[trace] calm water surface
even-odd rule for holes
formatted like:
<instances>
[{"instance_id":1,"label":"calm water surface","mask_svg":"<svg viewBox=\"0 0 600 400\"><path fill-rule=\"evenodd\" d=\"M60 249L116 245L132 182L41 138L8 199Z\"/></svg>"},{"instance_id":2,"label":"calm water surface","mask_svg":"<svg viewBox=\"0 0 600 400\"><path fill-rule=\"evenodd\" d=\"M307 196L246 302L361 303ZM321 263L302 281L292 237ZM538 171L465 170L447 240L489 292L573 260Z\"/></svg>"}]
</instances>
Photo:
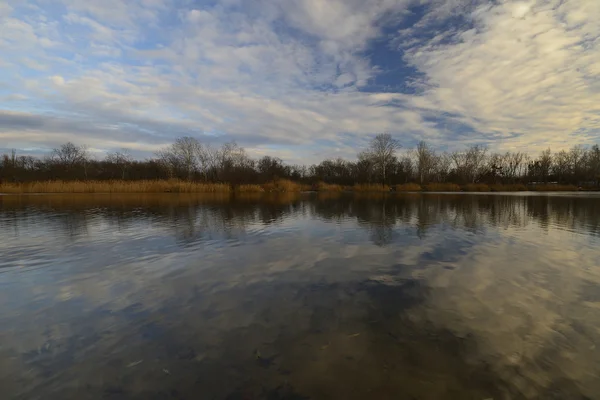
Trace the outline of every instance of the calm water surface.
<instances>
[{"instance_id":1,"label":"calm water surface","mask_svg":"<svg viewBox=\"0 0 600 400\"><path fill-rule=\"evenodd\" d=\"M543 195L480 195L412 194L383 197L319 196L315 194L271 197L191 197L172 195L0 196L0 397L10 399L559 399L600 399L600 196L583 194Z\"/></svg>"}]
</instances>

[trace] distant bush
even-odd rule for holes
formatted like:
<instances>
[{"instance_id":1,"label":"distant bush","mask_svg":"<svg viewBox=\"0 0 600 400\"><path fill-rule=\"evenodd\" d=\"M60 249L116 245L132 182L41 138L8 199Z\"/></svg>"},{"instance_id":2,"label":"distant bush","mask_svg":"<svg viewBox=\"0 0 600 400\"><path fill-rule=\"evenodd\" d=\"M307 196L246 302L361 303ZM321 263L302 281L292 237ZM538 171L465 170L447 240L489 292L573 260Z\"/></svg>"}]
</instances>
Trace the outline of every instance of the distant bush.
<instances>
[{"instance_id":1,"label":"distant bush","mask_svg":"<svg viewBox=\"0 0 600 400\"><path fill-rule=\"evenodd\" d=\"M432 183L423 186L423 190L429 192L458 192L461 190L460 186L455 184L449 183Z\"/></svg>"}]
</instances>

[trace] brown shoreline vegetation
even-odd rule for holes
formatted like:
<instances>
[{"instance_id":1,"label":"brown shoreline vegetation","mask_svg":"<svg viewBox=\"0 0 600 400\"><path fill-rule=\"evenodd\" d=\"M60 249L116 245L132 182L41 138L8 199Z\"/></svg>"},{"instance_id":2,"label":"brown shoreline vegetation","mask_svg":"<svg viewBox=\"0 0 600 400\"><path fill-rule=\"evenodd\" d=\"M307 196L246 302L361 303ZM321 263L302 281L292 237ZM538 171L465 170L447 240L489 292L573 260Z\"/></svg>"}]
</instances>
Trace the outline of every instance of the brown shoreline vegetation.
<instances>
[{"instance_id":1,"label":"brown shoreline vegetation","mask_svg":"<svg viewBox=\"0 0 600 400\"><path fill-rule=\"evenodd\" d=\"M477 145L451 152L439 152L424 141L412 149L403 149L399 142L389 134L379 134L371 138L367 147L358 153L355 160L327 159L312 165L289 165L276 157L266 156L256 159L250 157L245 150L234 142L227 142L216 148L193 137L181 137L157 151L153 157L138 161L126 150L110 152L102 159L91 153L85 145L78 146L69 141L43 156L19 155L16 150L0 156L0 193L244 193L258 195L262 193L295 193L308 191L334 193L351 192L362 193L415 192L499 192L600 190L600 146L596 144L587 147L579 146L553 153L549 148L536 157L519 151L491 152L484 146Z\"/></svg>"},{"instance_id":2,"label":"brown shoreline vegetation","mask_svg":"<svg viewBox=\"0 0 600 400\"><path fill-rule=\"evenodd\" d=\"M587 190L573 185L543 184L534 185L514 184L498 184L494 185L480 184L470 184L460 185L452 183L434 183L423 185L412 183L395 185L367 184L357 184L350 186L337 185L320 182L312 185L299 183L284 179L276 180L262 184L248 184L234 185L226 183L207 183L170 179L166 180L151 180L129 181L119 180L97 181L39 181L20 183L0 183L0 194L86 193L217 193L221 194L240 193L288 193L313 191L318 192L355 192L359 193L370 192L386 193L393 192L478 192L565 191Z\"/></svg>"}]
</instances>

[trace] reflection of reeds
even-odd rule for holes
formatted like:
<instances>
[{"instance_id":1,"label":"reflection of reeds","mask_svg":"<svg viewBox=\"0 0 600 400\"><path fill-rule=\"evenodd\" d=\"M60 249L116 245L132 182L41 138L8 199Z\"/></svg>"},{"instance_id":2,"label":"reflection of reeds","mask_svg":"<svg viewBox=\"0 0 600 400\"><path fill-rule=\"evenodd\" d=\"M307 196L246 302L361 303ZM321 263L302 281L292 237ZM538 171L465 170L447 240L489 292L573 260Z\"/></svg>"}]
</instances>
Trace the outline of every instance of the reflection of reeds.
<instances>
[{"instance_id":1,"label":"reflection of reeds","mask_svg":"<svg viewBox=\"0 0 600 400\"><path fill-rule=\"evenodd\" d=\"M531 190L536 191L577 191L578 189L576 186L572 185L568 185L548 184L544 184L542 185L534 185L530 187Z\"/></svg>"},{"instance_id":2,"label":"reflection of reeds","mask_svg":"<svg viewBox=\"0 0 600 400\"><path fill-rule=\"evenodd\" d=\"M599 215L595 206L596 198L584 196L505 196L501 195L471 196L460 194L424 194L417 192L403 192L390 194L382 192L321 192L313 194L296 192L283 193L279 192L268 193L252 192L244 193L233 192L229 193L146 193L11 195L0 196L0 209L3 213L32 208L36 214L54 216L53 210L82 211L106 216L125 219L135 219L153 215L165 216L179 221L186 218L195 221L197 215L215 214L215 220L221 218L227 221L271 221L299 211L307 211L324 218L342 219L348 217L355 217L376 225L386 221L400 221L404 224L416 224L421 235L433 224L450 223L454 226L470 229L478 229L486 225L524 227L532 221L537 221L544 226L570 227L600 234Z\"/></svg>"},{"instance_id":3,"label":"reflection of reeds","mask_svg":"<svg viewBox=\"0 0 600 400\"><path fill-rule=\"evenodd\" d=\"M357 192L354 194L354 198L362 200L382 200L390 197L387 193L383 192L371 191L366 191L362 192Z\"/></svg>"},{"instance_id":4,"label":"reflection of reeds","mask_svg":"<svg viewBox=\"0 0 600 400\"><path fill-rule=\"evenodd\" d=\"M319 191L317 194L317 199L322 201L323 200L332 200L339 199L343 196L345 195L345 194L339 191Z\"/></svg>"},{"instance_id":5,"label":"reflection of reeds","mask_svg":"<svg viewBox=\"0 0 600 400\"><path fill-rule=\"evenodd\" d=\"M117 206L137 207L188 206L194 204L222 204L259 203L283 205L292 203L300 199L303 195L299 192L281 193L263 193L259 192L231 193L216 193L116 193L64 194L58 193L46 195L10 195L0 196L0 205L8 207L20 207L30 205L42 206L59 209L64 208L74 208L105 207L109 208Z\"/></svg>"},{"instance_id":6,"label":"reflection of reeds","mask_svg":"<svg viewBox=\"0 0 600 400\"><path fill-rule=\"evenodd\" d=\"M231 197L232 203L244 202L253 203L251 202L261 203L276 204L281 205L286 204L290 204L302 198L303 194L299 192L271 192L267 193L263 192L240 192L235 194L235 196Z\"/></svg>"},{"instance_id":7,"label":"reflection of reeds","mask_svg":"<svg viewBox=\"0 0 600 400\"><path fill-rule=\"evenodd\" d=\"M509 192L526 191L528 190L526 186L522 184L498 184L494 185L490 186L491 191L496 192Z\"/></svg>"},{"instance_id":8,"label":"reflection of reeds","mask_svg":"<svg viewBox=\"0 0 600 400\"><path fill-rule=\"evenodd\" d=\"M357 184L352 187L352 191L359 192L388 192L390 191L390 187L386 185L376 184Z\"/></svg>"},{"instance_id":9,"label":"reflection of reeds","mask_svg":"<svg viewBox=\"0 0 600 400\"><path fill-rule=\"evenodd\" d=\"M205 203L214 204L222 204L230 202L231 196L229 193L216 193L142 193L68 194L63 194L59 193L47 195L10 195L0 196L0 205L8 207L17 207L31 205L47 207L58 209L64 208L85 209L92 207L105 207L109 208L122 206L131 207L180 206Z\"/></svg>"},{"instance_id":10,"label":"reflection of reeds","mask_svg":"<svg viewBox=\"0 0 600 400\"><path fill-rule=\"evenodd\" d=\"M0 185L0 192L5 193L163 193L167 192L174 193L228 193L231 189L230 184L214 183L203 183L189 182L177 180L154 180L126 181L114 180L112 181L53 181L22 183L5 183Z\"/></svg>"}]
</instances>

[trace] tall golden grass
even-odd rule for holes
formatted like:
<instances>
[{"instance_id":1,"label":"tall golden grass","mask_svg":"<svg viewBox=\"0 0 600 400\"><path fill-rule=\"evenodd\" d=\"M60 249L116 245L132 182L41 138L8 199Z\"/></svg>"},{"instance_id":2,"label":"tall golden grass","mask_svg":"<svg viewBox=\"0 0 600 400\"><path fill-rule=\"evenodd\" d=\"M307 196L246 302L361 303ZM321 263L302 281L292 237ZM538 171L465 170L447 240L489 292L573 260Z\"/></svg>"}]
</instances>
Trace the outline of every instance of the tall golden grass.
<instances>
[{"instance_id":1,"label":"tall golden grass","mask_svg":"<svg viewBox=\"0 0 600 400\"><path fill-rule=\"evenodd\" d=\"M231 185L223 183L203 183L174 180L152 180L130 181L112 180L114 181L50 181L23 183L0 183L0 193L229 193L233 190ZM245 184L234 186L235 191L242 193L285 192L298 192L311 189L309 185L304 185L288 180L278 180L261 185Z\"/></svg>"},{"instance_id":2,"label":"tall golden grass","mask_svg":"<svg viewBox=\"0 0 600 400\"><path fill-rule=\"evenodd\" d=\"M351 188L355 192L388 192L390 191L390 187L386 185L376 184L356 184Z\"/></svg>"},{"instance_id":3,"label":"tall golden grass","mask_svg":"<svg viewBox=\"0 0 600 400\"><path fill-rule=\"evenodd\" d=\"M476 183L470 183L472 184L467 184L461 187L462 190L468 192L490 192L491 190L490 186L486 184Z\"/></svg>"},{"instance_id":4,"label":"tall golden grass","mask_svg":"<svg viewBox=\"0 0 600 400\"><path fill-rule=\"evenodd\" d=\"M431 183L423 186L423 190L429 192L458 192L461 190L459 185L454 184L450 183Z\"/></svg>"},{"instance_id":5,"label":"tall golden grass","mask_svg":"<svg viewBox=\"0 0 600 400\"><path fill-rule=\"evenodd\" d=\"M315 186L316 190L320 192L342 192L344 189L344 187L340 185L334 184L329 184L322 182L318 182Z\"/></svg>"},{"instance_id":6,"label":"tall golden grass","mask_svg":"<svg viewBox=\"0 0 600 400\"><path fill-rule=\"evenodd\" d=\"M395 189L396 189L397 192L414 192L421 191L422 189L420 185L412 183L405 183L407 184L402 184L396 185Z\"/></svg>"},{"instance_id":7,"label":"tall golden grass","mask_svg":"<svg viewBox=\"0 0 600 400\"><path fill-rule=\"evenodd\" d=\"M284 179L274 181L270 182L261 185L265 192L298 192L309 189L308 185L303 185L299 183Z\"/></svg>"},{"instance_id":8,"label":"tall golden grass","mask_svg":"<svg viewBox=\"0 0 600 400\"><path fill-rule=\"evenodd\" d=\"M130 181L116 180L112 181L50 181L23 183L0 183L0 193L18 194L23 193L183 193L216 193L227 194L233 191L240 193L269 193L298 192L310 190L311 186L298 183L288 180L278 180L260 185L244 184L233 187L229 184L221 183L203 183L174 180L152 180ZM529 186L518 184L489 185L485 184L469 184L462 186L450 183L432 183L421 186L417 184L408 184L396 185L396 192L416 192L420 191L433 192L457 192L462 190L468 192L510 192L531 190L536 191L578 191L577 187L573 185L561 185L553 184ZM390 192L390 187L377 184L357 184L348 188L356 193L363 192ZM320 182L311 187L320 192L342 192L346 189L340 185Z\"/></svg>"},{"instance_id":9,"label":"tall golden grass","mask_svg":"<svg viewBox=\"0 0 600 400\"><path fill-rule=\"evenodd\" d=\"M125 181L115 180L113 181L51 181L24 183L6 183L0 184L0 193L163 193L167 192L178 193L229 193L232 187L228 184L218 183L200 183L175 180L155 180Z\"/></svg>"},{"instance_id":10,"label":"tall golden grass","mask_svg":"<svg viewBox=\"0 0 600 400\"><path fill-rule=\"evenodd\" d=\"M243 184L236 187L235 186L235 191L241 193L264 193L265 189L260 185L252 184Z\"/></svg>"}]
</instances>

